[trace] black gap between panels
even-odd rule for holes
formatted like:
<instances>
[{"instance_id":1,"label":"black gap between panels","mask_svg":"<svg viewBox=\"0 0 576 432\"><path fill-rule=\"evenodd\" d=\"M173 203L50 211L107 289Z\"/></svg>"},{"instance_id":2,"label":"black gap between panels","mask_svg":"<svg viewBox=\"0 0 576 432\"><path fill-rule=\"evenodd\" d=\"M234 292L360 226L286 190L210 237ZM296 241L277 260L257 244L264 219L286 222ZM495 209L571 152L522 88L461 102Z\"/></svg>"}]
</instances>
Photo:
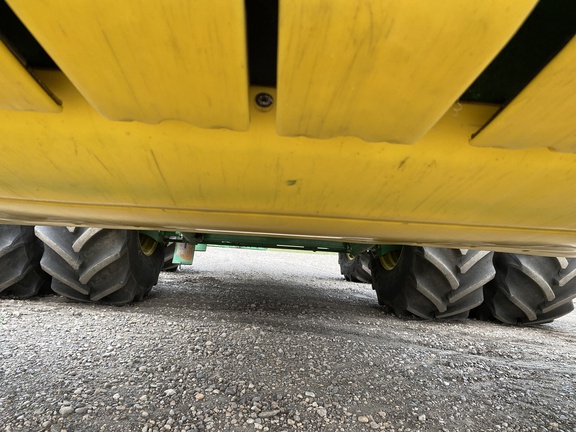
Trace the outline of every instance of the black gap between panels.
<instances>
[{"instance_id":1,"label":"black gap between panels","mask_svg":"<svg viewBox=\"0 0 576 432\"><path fill-rule=\"evenodd\" d=\"M245 0L247 31L248 63L250 85L276 87L277 64L278 26L278 0Z\"/></svg>"}]
</instances>

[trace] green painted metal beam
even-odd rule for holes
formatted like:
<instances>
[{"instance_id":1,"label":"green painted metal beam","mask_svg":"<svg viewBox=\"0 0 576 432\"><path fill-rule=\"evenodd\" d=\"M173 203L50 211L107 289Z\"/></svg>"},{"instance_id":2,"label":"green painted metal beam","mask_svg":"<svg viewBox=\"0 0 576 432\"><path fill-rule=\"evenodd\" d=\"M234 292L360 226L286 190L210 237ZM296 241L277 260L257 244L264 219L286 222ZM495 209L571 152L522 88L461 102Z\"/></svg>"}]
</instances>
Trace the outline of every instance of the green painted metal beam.
<instances>
[{"instance_id":1,"label":"green painted metal beam","mask_svg":"<svg viewBox=\"0 0 576 432\"><path fill-rule=\"evenodd\" d=\"M248 248L279 249L316 251L323 252L344 252L355 255L371 251L377 255L383 255L393 250L399 249L401 246L391 245L355 244L343 242L293 238L283 238L259 236L246 236L236 235L214 234L185 233L165 231L140 231L158 241L185 242L195 245L196 250L206 250L206 245Z\"/></svg>"},{"instance_id":2,"label":"green painted metal beam","mask_svg":"<svg viewBox=\"0 0 576 432\"><path fill-rule=\"evenodd\" d=\"M320 251L329 252L343 252L347 251L347 243L327 241L290 238L284 238L251 236L226 235L216 234L192 234L184 233L183 235L186 240L190 242L203 243L209 245L248 247L300 250Z\"/></svg>"}]
</instances>

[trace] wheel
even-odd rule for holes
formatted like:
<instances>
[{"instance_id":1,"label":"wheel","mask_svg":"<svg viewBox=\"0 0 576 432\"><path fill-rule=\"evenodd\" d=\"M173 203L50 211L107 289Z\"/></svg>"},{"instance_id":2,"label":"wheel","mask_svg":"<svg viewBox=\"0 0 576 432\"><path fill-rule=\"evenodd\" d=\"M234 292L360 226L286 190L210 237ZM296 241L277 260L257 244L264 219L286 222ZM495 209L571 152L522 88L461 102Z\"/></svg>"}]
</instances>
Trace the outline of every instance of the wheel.
<instances>
[{"instance_id":1,"label":"wheel","mask_svg":"<svg viewBox=\"0 0 576 432\"><path fill-rule=\"evenodd\" d=\"M485 303L482 308L488 311L491 316L497 320L509 324L538 324L550 322L570 312L574 309L573 301L576 297L576 259L532 256L527 255L503 253L495 253L494 260L496 271L496 278L485 287Z\"/></svg>"},{"instance_id":2,"label":"wheel","mask_svg":"<svg viewBox=\"0 0 576 432\"><path fill-rule=\"evenodd\" d=\"M178 269L179 265L172 262L176 248L177 244L175 243L168 243L165 249L165 253L164 260L162 268L162 271L174 272Z\"/></svg>"},{"instance_id":3,"label":"wheel","mask_svg":"<svg viewBox=\"0 0 576 432\"><path fill-rule=\"evenodd\" d=\"M347 281L366 283L370 283L372 280L372 274L370 268L370 254L364 253L357 255L352 255L347 253L339 252L339 262L341 273Z\"/></svg>"},{"instance_id":4,"label":"wheel","mask_svg":"<svg viewBox=\"0 0 576 432\"><path fill-rule=\"evenodd\" d=\"M493 252L483 251L460 250L405 246L400 250L393 251L381 257L373 257L371 262L373 287L376 291L379 303L401 317L412 315L425 319L442 318L466 318L470 310L480 305L483 300L483 286L494 277L495 271L492 261Z\"/></svg>"},{"instance_id":5,"label":"wheel","mask_svg":"<svg viewBox=\"0 0 576 432\"><path fill-rule=\"evenodd\" d=\"M34 235L34 226L0 225L0 294L9 295L20 298L27 298L49 290L50 278L40 267L40 261L43 250L42 244Z\"/></svg>"},{"instance_id":6,"label":"wheel","mask_svg":"<svg viewBox=\"0 0 576 432\"><path fill-rule=\"evenodd\" d=\"M41 262L42 268L52 276L52 289L57 293L74 300L92 302L99 301L105 303L118 305L141 300L146 296L157 282L164 257L164 246L149 237L134 231L93 228L75 228L42 226L35 229L36 236L44 243L45 249Z\"/></svg>"}]
</instances>

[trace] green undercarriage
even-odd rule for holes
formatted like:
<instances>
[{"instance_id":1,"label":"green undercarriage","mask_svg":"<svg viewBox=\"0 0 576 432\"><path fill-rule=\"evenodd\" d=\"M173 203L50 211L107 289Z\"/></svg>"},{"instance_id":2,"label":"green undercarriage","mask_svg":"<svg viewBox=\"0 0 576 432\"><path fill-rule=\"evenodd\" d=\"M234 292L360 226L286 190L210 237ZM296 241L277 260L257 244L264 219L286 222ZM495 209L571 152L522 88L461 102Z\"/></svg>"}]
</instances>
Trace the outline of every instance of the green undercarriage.
<instances>
[{"instance_id":1,"label":"green undercarriage","mask_svg":"<svg viewBox=\"0 0 576 432\"><path fill-rule=\"evenodd\" d=\"M400 246L392 245L380 245L353 243L333 241L325 241L313 239L285 238L258 236L249 236L214 234L182 233L174 231L140 231L140 233L148 236L159 242L164 242L187 243L195 246L196 250L205 250L207 246L220 246L246 248L279 249L288 250L298 250L320 252L346 253L352 255L356 255L370 251L378 256L384 255L390 251L400 249Z\"/></svg>"}]
</instances>

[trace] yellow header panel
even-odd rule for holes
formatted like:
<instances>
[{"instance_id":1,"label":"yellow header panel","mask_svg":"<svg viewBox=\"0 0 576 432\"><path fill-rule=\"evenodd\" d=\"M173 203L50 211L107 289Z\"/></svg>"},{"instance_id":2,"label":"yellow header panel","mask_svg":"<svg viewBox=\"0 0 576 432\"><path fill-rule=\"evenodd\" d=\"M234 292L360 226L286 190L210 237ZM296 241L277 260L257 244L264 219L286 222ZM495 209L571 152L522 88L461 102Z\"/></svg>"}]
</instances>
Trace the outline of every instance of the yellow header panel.
<instances>
[{"instance_id":1,"label":"yellow header panel","mask_svg":"<svg viewBox=\"0 0 576 432\"><path fill-rule=\"evenodd\" d=\"M369 143L357 138L312 139L280 137L275 132L276 109L261 110L254 100L257 93L268 92L277 100L275 89L251 88L251 123L248 132L196 128L183 122L169 121L154 125L132 122L110 122L95 112L61 73L41 73L41 78L62 98L65 109L60 115L0 110L0 151L0 221L22 223L128 227L206 232L218 231L287 236L306 236L388 244L413 244L550 253L555 256L576 255L576 200L572 191L576 180L576 154L553 152L543 149L509 150L469 146L469 137L494 115L496 107L463 103L459 110L450 110L421 141L410 146L384 143Z\"/></svg>"},{"instance_id":2,"label":"yellow header panel","mask_svg":"<svg viewBox=\"0 0 576 432\"><path fill-rule=\"evenodd\" d=\"M472 141L472 145L491 147L512 148L516 149L536 147L546 147L563 152L576 153L576 38L573 38L569 43L515 99L478 134Z\"/></svg>"},{"instance_id":3,"label":"yellow header panel","mask_svg":"<svg viewBox=\"0 0 576 432\"><path fill-rule=\"evenodd\" d=\"M536 0L518 0L512 1L490 0L477 1L461 0L428 1L418 0L365 0L361 1L339 0L280 0L278 103L277 129L281 135L326 138L338 136L356 136L368 141L384 141L398 143L413 143L423 136L442 116L505 45L535 5Z\"/></svg>"},{"instance_id":4,"label":"yellow header panel","mask_svg":"<svg viewBox=\"0 0 576 432\"><path fill-rule=\"evenodd\" d=\"M71 1L67 0L9 0L8 3L87 100L104 116L113 120L135 120L146 123L156 123L166 120L182 120L201 127L246 130L249 122L247 62L246 53L244 0L140 0L136 1L96 0Z\"/></svg>"},{"instance_id":5,"label":"yellow header panel","mask_svg":"<svg viewBox=\"0 0 576 432\"><path fill-rule=\"evenodd\" d=\"M61 108L54 100L29 73L20 62L4 44L0 40L0 109L32 111L49 112L59 112Z\"/></svg>"}]
</instances>

